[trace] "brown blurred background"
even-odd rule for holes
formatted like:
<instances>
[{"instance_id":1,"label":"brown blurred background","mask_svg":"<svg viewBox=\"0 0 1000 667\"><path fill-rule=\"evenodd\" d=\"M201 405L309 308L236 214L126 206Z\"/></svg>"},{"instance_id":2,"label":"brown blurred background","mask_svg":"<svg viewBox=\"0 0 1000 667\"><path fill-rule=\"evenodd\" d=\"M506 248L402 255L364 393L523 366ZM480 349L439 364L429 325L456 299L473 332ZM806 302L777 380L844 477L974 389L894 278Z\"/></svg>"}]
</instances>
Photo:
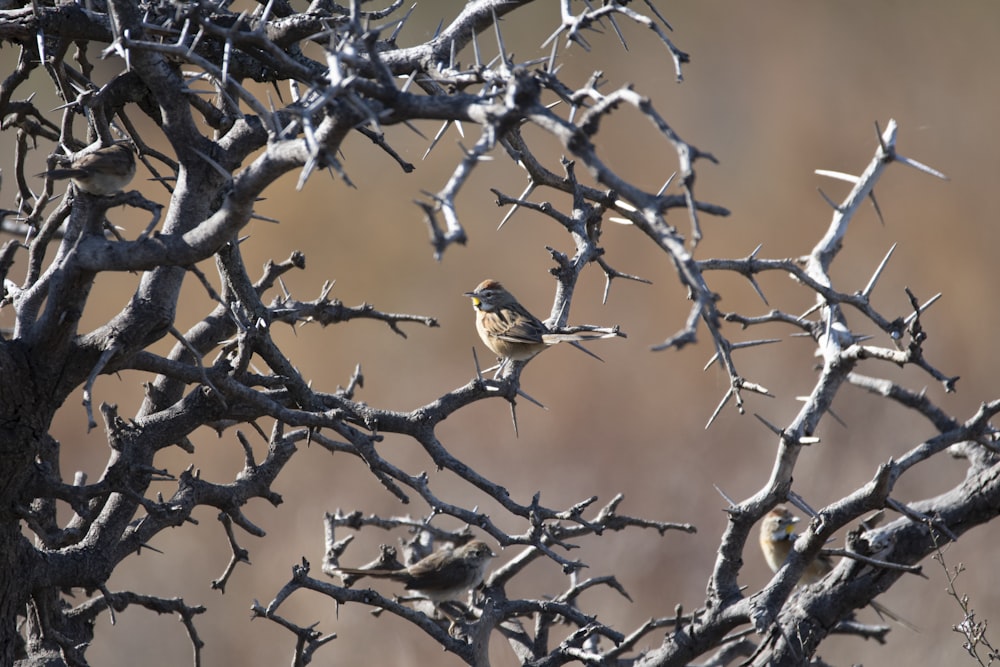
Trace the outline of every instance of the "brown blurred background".
<instances>
[{"instance_id":1,"label":"brown blurred background","mask_svg":"<svg viewBox=\"0 0 1000 667\"><path fill-rule=\"evenodd\" d=\"M839 200L848 187L813 174L817 167L859 173L875 150L874 122L899 121L899 152L948 173L947 183L899 166L892 166L876 189L887 225L866 205L856 218L834 272L842 292L860 289L892 243L900 243L873 301L889 317L907 312L905 285L924 300L940 290L945 296L925 316L928 358L947 374L962 375L957 394L947 395L927 375L871 364L860 371L888 375L930 395L959 419L998 394L994 345L1000 311L991 297L996 288L996 185L1000 163L1000 136L995 127L1000 96L1000 6L992 2L657 3L675 29L670 38L693 58L677 85L666 49L649 33L621 20L631 51L625 54L611 33L588 36L595 49L563 52L562 81L580 87L595 68L604 71L608 89L633 82L684 139L720 158L720 166L698 163L697 196L732 209L730 218L702 217L705 237L697 256L745 256L760 242L764 258L802 255L820 238L832 215L816 188ZM568 348L552 350L528 366L522 386L549 409L519 406L520 437L515 439L505 402L480 402L444 423L438 433L450 451L527 503L536 491L548 507L562 507L596 494L602 504L624 491L621 513L698 525L698 534L635 532L584 540L575 555L590 565L587 575L616 574L635 602L599 591L583 596L583 608L624 632L650 618L700 606L725 518L715 484L738 500L758 490L769 474L776 439L752 417L728 408L708 432L703 427L728 385L719 369L700 370L713 351L705 336L682 352L648 350L682 326L689 306L666 258L630 227L607 225L603 243L611 266L655 281L652 286L617 281L602 306L603 276L589 270L576 294L572 323L619 324L630 337L592 345L607 363L598 363ZM536 314L547 314L553 287L546 244L571 253L568 235L542 216L520 211L503 229L489 186L519 195L526 179L502 154L480 165L458 201L470 241L434 261L416 197L442 188L463 146L477 140L477 127L467 126L464 140L452 129L427 160L420 160L427 143L405 128L388 128L388 141L418 168L410 177L360 136L345 144L343 164L358 189L317 173L299 194L292 174L270 191L258 210L282 223L252 222L243 249L251 268L303 249L308 267L284 280L297 299L313 299L326 279L338 281L331 295L352 306L367 301L380 310L437 316L441 329L406 326L406 341L376 322L360 321L334 327L275 328L276 336L314 387L332 391L361 363L366 380L357 398L379 407L411 410L468 381L474 373L471 349L488 359L475 334L466 292L487 276L502 280ZM209 588L228 561L228 545L212 510L198 513L199 524L161 535L147 552L120 567L108 586L205 604L210 610L197 619L206 665L287 665L295 641L272 623L248 620L252 599L267 604L303 556L321 578L322 513L337 509L423 516L423 504L399 505L354 459L303 446L275 485L285 504L252 503L246 514L269 534L262 540L238 534L254 565L238 567L224 596ZM932 433L927 423L894 406L845 387L834 406L847 428L828 420L818 431L824 442L803 452L793 488L817 508L870 479L879 463L904 452ZM881 600L923 629L919 635L897 627L885 647L853 638L830 638L818 653L833 664L959 664L964 661L958 604L946 596L941 568L928 559L924 578L906 577ZM459 664L405 624L387 615L375 620L363 607L340 608L318 595L298 594L283 605L281 615L339 637L317 655L317 664ZM741 373L776 393L775 400L750 396L747 410L786 424L815 379L811 344L782 328L745 332L726 327L731 340L780 335L785 342L735 356ZM176 665L190 662L191 646L177 622L134 609L101 621L89 656L93 665ZM658 188L676 167L673 150L637 112L623 107L596 138L606 162L650 190ZM992 556L999 528L990 526L969 533L946 552L950 565L968 564L958 584L982 620L1000 619ZM510 531L524 531L474 490L434 467L414 442L389 436L380 450L409 471L427 470L442 500L482 507ZM80 469L97 479L108 454L100 429L87 435L84 411L75 397L67 402L54 432L63 444L65 477ZM243 464L235 434L196 433L196 455L168 450L157 463L175 474L192 464L207 478L225 483ZM538 56L558 17L557 3L543 2L503 20L505 42L520 61ZM963 463L943 459L913 471L894 494L903 501L934 495L963 477ZM454 0L420 5L399 37L402 46L423 41L465 4ZM135 276L103 276L85 315L93 326L125 303ZM123 415L135 414L144 376L124 374L99 380L95 399L119 404ZM767 310L745 282L726 275L709 275L723 308L756 315ZM772 306L800 313L812 303L808 293L775 274L760 280ZM511 595L559 594L557 568L541 563ZM741 578L751 594L767 581L767 567L751 543ZM205 314L203 292L192 279L178 325L183 330ZM390 534L362 534L346 558L364 562ZM529 130L539 155L556 171L560 154L554 143ZM141 213L118 210L111 217L134 235L147 223ZM506 644L494 644L493 665L516 664ZM687 234L687 217L679 211L672 221ZM497 49L488 37L480 42L490 58ZM872 330L849 311L858 333ZM550 192L534 196L567 207ZM431 137L436 123L420 126Z\"/></svg>"}]
</instances>

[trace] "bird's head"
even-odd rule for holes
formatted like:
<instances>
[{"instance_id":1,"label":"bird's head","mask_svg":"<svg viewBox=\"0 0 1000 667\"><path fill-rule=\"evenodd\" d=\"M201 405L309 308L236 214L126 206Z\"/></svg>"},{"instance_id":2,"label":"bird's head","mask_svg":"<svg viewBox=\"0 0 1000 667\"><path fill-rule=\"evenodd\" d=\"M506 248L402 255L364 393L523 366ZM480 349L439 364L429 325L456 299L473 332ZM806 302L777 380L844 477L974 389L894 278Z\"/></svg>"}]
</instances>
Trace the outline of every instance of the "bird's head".
<instances>
[{"instance_id":1,"label":"bird's head","mask_svg":"<svg viewBox=\"0 0 1000 667\"><path fill-rule=\"evenodd\" d=\"M464 293L464 296L471 297L474 309L485 311L491 311L508 303L511 298L510 293L497 281L491 279L487 279L480 283L473 291Z\"/></svg>"},{"instance_id":2,"label":"bird's head","mask_svg":"<svg viewBox=\"0 0 1000 667\"><path fill-rule=\"evenodd\" d=\"M793 515L787 508L779 506L767 514L764 519L763 530L773 541L794 541L797 536L795 530L795 525L800 519Z\"/></svg>"}]
</instances>

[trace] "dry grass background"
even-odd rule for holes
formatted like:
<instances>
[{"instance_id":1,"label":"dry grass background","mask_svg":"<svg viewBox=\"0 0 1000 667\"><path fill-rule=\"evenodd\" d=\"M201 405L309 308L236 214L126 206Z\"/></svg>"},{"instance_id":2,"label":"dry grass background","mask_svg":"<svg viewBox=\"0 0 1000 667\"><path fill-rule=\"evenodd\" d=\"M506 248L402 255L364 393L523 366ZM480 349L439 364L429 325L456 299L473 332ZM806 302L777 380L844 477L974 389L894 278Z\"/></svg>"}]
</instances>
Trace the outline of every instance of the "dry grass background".
<instances>
[{"instance_id":1,"label":"dry grass background","mask_svg":"<svg viewBox=\"0 0 1000 667\"><path fill-rule=\"evenodd\" d=\"M904 285L925 298L940 290L945 296L926 316L928 357L947 373L962 376L957 394L946 396L929 378L910 371L890 373L913 389L923 387L960 419L997 394L996 211L1000 134L995 130L1000 92L1000 5L990 2L657 3L675 29L672 38L693 57L679 86L664 48L648 34L626 25L631 53L624 53L611 34L592 37L592 54L575 47L565 56L564 81L581 86L593 69L602 69L611 87L633 81L682 137L721 159L721 165L699 164L697 194L733 210L727 219L702 218L706 237L698 256L743 256L763 242L763 257L805 254L826 227L831 213L815 188L840 198L847 187L812 174L817 167L859 172L876 146L873 121L899 120L899 151L949 174L947 184L899 166L890 169L877 190L887 225L881 226L869 206L856 218L834 273L843 291L859 289L892 243L900 244L874 300L887 315L906 311ZM726 515L713 483L738 499L756 490L768 478L775 439L752 418L728 410L708 432L702 428L728 384L719 370L700 371L712 351L707 340L681 351L651 353L648 348L680 328L689 307L667 261L630 227L608 226L603 242L612 266L654 280L653 286L615 282L607 305L601 305L602 276L591 270L576 295L571 321L621 325L630 338L594 344L607 363L599 364L570 349L554 349L527 367L523 388L549 408L519 407L520 437L515 439L502 401L481 402L444 423L439 433L452 452L526 502L538 490L549 507L625 492L622 512L662 520L695 522L697 535L635 533L585 540L576 555L590 565L589 575L617 574L635 602L596 592L583 597L584 608L620 629L700 605ZM560 228L537 215L521 212L501 230L489 186L517 195L525 180L503 157L480 166L458 202L471 240L434 262L415 197L441 187L459 152L453 130L428 160L420 161L426 143L404 128L390 128L389 140L419 168L409 177L360 137L347 142L343 162L357 190L320 173L298 194L289 175L258 209L282 223L252 222L244 249L251 268L303 249L308 267L285 281L297 298L312 299L325 278L338 281L332 295L353 306L365 300L384 310L439 317L441 329L406 326L407 341L377 323L361 321L324 329L277 327L277 336L314 387L333 390L360 362L367 380L358 398L377 406L411 410L472 377L473 313L462 294L487 276L502 280L530 309L547 312L553 287L545 245L572 250ZM276 509L260 501L247 508L248 516L269 533L265 540L240 535L254 565L239 567L224 596L208 587L229 559L226 541L212 511L199 512L200 523L164 534L144 553L118 568L108 586L183 599L210 607L198 620L206 665L288 665L294 638L272 624L248 619L251 600L269 601L304 555L318 568L322 553L322 513L336 509L421 515L425 507L399 505L351 458L302 447L275 486L286 502ZM927 424L896 407L845 387L834 406L848 428L829 421L819 429L823 442L801 456L793 488L819 507L870 479L878 463L901 453L931 433ZM944 574L928 560L925 579L908 576L882 598L923 630L894 629L885 648L853 638L831 638L819 651L832 664L963 664L958 607L944 594ZM317 664L457 665L398 620L302 593L285 603L282 614L340 636L318 655ZM90 658L95 665L175 665L189 662L191 650L180 623L131 609L112 626L102 617ZM741 372L777 393L777 399L751 398L749 409L780 425L790 419L814 379L812 347L800 338L736 356ZM622 174L654 189L675 169L674 153L636 113L623 108L596 139L608 162ZM982 619L1000 619L1000 599L991 558L998 528L989 526L971 532L947 552L950 562L969 565L959 582ZM65 474L100 475L107 452L100 432L86 434L84 411L74 396L53 431L63 444ZM242 466L242 453L234 436L196 433L196 455L166 451L157 465L176 473L193 464L207 478L224 481ZM380 450L408 470L428 470L439 495L450 502L491 506L471 488L436 470L413 442L388 436ZM556 21L557 3L541 3L504 20L505 38L520 60L533 57ZM942 491L963 475L962 463L941 461L914 472L895 494L902 501ZM419 6L399 39L403 45L422 41L464 4L454 0ZM98 323L124 303L136 277L123 275L102 277L86 321ZM139 405L142 376L127 374L98 381L96 400L118 403L126 416ZM758 314L765 309L745 282L712 275L723 308ZM785 279L770 275L761 282L773 306L804 311L811 297ZM767 568L751 544L741 579L753 592L767 581ZM538 565L532 584L511 594L557 594L555 567ZM183 330L206 312L200 289L192 280L178 326ZM348 552L360 562L387 535L368 535ZM138 213L118 210L112 218L134 232L146 223ZM493 665L515 665L510 649L498 642L492 650ZM465 146L475 141L476 127L466 127ZM729 327L734 341L749 336Z\"/></svg>"}]
</instances>

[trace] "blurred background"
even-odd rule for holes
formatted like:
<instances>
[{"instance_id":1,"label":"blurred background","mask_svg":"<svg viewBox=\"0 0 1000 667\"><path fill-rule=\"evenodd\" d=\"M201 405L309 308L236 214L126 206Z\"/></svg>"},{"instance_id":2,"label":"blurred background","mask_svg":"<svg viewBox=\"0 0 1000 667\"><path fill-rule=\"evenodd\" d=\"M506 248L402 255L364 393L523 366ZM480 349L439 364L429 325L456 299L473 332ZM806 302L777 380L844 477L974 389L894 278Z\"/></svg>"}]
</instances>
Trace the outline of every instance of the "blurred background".
<instances>
[{"instance_id":1,"label":"blurred background","mask_svg":"<svg viewBox=\"0 0 1000 667\"><path fill-rule=\"evenodd\" d=\"M1000 5L992 2L740 2L703 1L656 4L675 29L670 38L692 57L678 85L667 49L646 30L620 19L630 50L625 52L611 31L587 36L594 50L561 49L562 81L580 88L595 69L604 71L605 91L632 82L682 138L721 160L698 163L697 197L730 208L729 218L704 217L699 257L744 257L762 242L762 258L806 255L825 230L832 214L817 188L839 201L850 186L814 175L817 168L859 173L876 148L875 122L899 121L898 151L948 174L947 183L898 165L889 169L876 190L886 224L866 204L854 221L833 275L841 292L861 289L892 243L900 244L873 298L887 318L908 313L905 285L923 301L940 291L945 297L924 316L927 357L945 373L962 377L950 396L928 376L872 363L858 370L922 389L960 420L997 394L996 217L1000 138L995 126L1000 102ZM607 224L602 242L612 267L653 280L653 286L616 280L602 305L603 277L595 267L586 273L575 296L570 323L619 324L629 338L594 343L603 365L566 346L532 361L522 376L523 388L549 409L519 403L520 438L514 435L506 402L482 401L443 423L438 434L452 453L526 503L536 491L548 507L563 507L597 494L599 506L624 492L620 513L698 525L697 535L635 531L582 540L574 556L589 564L588 576L616 574L634 601L597 590L583 596L583 609L625 633L652 617L700 607L725 521L725 502L712 485L741 500L767 482L777 443L750 413L786 425L815 381L812 343L779 326L747 332L726 326L731 341L781 336L779 345L736 353L739 372L777 395L770 400L748 394L747 416L728 407L708 431L704 426L729 384L717 367L701 370L714 351L702 328L698 345L653 354L649 348L682 328L690 306L668 260L632 227ZM472 349L490 359L476 336L466 292L486 277L500 279L532 311L546 317L554 288L547 245L572 253L569 236L549 219L523 210L498 231L503 215L488 188L520 195L526 178L503 154L480 164L457 202L470 242L434 260L422 214L412 201L443 186L461 153L478 139L477 127L466 126L464 139L452 128L426 160L426 141L404 127L386 128L390 144L418 167L410 176L360 135L346 142L342 163L356 188L322 172L296 193L293 173L268 191L258 210L281 224L253 221L242 249L251 268L302 249L308 268L284 277L291 295L304 301L317 297L324 280L336 280L332 295L348 304L437 317L440 329L405 324L406 340L371 320L329 327L275 327L275 336L315 388L333 391L360 363L366 381L356 398L376 406L409 411L470 380L474 373ZM300 448L274 487L286 501L277 509L259 500L246 508L247 516L269 534L263 540L237 533L254 565L238 567L223 595L209 587L229 562L229 546L212 510L198 513L199 524L161 535L140 557L129 558L108 585L208 606L197 620L205 664L287 665L295 638L270 622L250 619L251 601L269 602L304 556L321 578L324 511L425 515L426 506L398 504L351 456L332 456L316 446ZM817 432L823 442L802 452L793 489L818 508L871 479L878 464L907 451L933 433L928 423L891 404L845 386L833 407L847 427L828 419ZM828 639L818 653L832 664L962 664L964 639L951 628L964 619L939 566L927 559L923 578L907 576L879 600L922 628L919 634L895 627L885 647L851 637ZM319 652L316 664L459 665L404 622L301 592L280 607L282 616L340 637ZM96 666L189 664L191 648L181 624L136 608L101 621L89 657ZM674 151L636 111L621 107L595 139L603 157L620 175L655 191L677 167ZM967 564L958 584L981 620L1000 620L992 556L1000 526L972 530L946 552L949 565ZM525 530L468 485L436 469L415 442L388 435L379 451L411 472L427 471L440 499L481 508L511 532ZM97 479L108 452L100 428L87 434L84 410L76 396L67 402L53 433L63 444L65 478L80 470ZM156 463L176 474L192 465L211 481L226 482L244 465L235 433L198 432L195 456L167 450ZM558 3L540 2L503 19L505 44L522 61L548 54L540 46L558 23ZM893 495L903 502L939 493L963 478L964 464L941 457L904 478ZM138 277L116 274L99 278L84 325L95 327L124 304ZM463 1L420 4L398 38L402 47L420 43L461 10ZM143 375L125 373L98 381L94 396L131 416L141 402ZM708 275L723 309L758 315L769 310L741 278ZM759 281L773 307L800 314L812 304L812 296L782 275L766 275ZM559 595L564 581L553 564L539 563L509 595ZM749 595L766 583L770 572L751 541L740 577ZM396 534L362 533L343 561L363 563ZM183 332L210 308L193 278L177 325ZM558 172L559 146L529 127L537 156ZM148 222L143 213L119 209L109 214L133 238ZM490 658L495 666L517 664L506 644L496 641ZM568 210L568 202L545 191L534 196ZM688 235L687 214L678 210L670 220ZM488 35L479 41L487 58L497 51ZM857 333L874 333L849 310ZM51 94L46 80L35 74L39 93ZM420 131L432 137L439 125L425 122ZM246 429L262 457L265 444ZM154 488L169 498L172 484ZM861 620L880 621L866 609Z\"/></svg>"}]
</instances>

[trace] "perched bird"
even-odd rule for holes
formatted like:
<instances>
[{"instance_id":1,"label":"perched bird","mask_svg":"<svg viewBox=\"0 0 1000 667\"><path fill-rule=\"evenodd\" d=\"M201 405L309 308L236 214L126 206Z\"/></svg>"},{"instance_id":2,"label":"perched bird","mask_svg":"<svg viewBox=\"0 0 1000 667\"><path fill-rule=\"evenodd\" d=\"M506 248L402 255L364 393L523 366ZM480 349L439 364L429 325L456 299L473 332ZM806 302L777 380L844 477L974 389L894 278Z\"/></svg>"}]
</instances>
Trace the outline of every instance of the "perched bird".
<instances>
[{"instance_id":1,"label":"perched bird","mask_svg":"<svg viewBox=\"0 0 1000 667\"><path fill-rule=\"evenodd\" d=\"M795 530L795 524L800 520L784 506L778 506L769 512L762 521L759 536L760 546L766 561L772 571L776 572L785 562L798 535ZM815 583L833 569L833 563L829 556L821 553L811 562L807 566L801 575L800 582L807 585Z\"/></svg>"},{"instance_id":2,"label":"perched bird","mask_svg":"<svg viewBox=\"0 0 1000 667\"><path fill-rule=\"evenodd\" d=\"M598 356L580 345L578 341L612 337L623 334L588 332L566 334L552 332L497 281L488 279L478 285L475 290L464 294L472 299L473 306L476 311L476 326L481 339L487 347L503 360L524 361L530 359L548 347L563 342L567 342L588 354L600 360Z\"/></svg>"},{"instance_id":3,"label":"perched bird","mask_svg":"<svg viewBox=\"0 0 1000 667\"><path fill-rule=\"evenodd\" d=\"M36 175L56 179L71 179L76 187L89 194L105 196L112 195L124 189L133 178L136 170L135 156L131 144L123 141L93 151L78 153L72 160L69 167L53 169Z\"/></svg>"},{"instance_id":4,"label":"perched bird","mask_svg":"<svg viewBox=\"0 0 1000 667\"><path fill-rule=\"evenodd\" d=\"M360 578L365 576L385 578L403 582L406 588L427 598L436 603L457 599L461 594L479 586L484 579L489 562L495 555L485 541L473 540L460 547L441 549L402 569L337 568L338 573Z\"/></svg>"},{"instance_id":5,"label":"perched bird","mask_svg":"<svg viewBox=\"0 0 1000 667\"><path fill-rule=\"evenodd\" d=\"M765 515L761 524L759 538L760 546L765 559L772 571L777 572L782 566L787 558L798 535L795 530L795 524L800 520L790 512L787 507L779 505ZM799 584L810 585L816 583L833 569L834 563L829 554L821 553L803 569ZM916 632L920 632L914 625L880 603L873 600L868 604L880 614L891 619Z\"/></svg>"}]
</instances>

